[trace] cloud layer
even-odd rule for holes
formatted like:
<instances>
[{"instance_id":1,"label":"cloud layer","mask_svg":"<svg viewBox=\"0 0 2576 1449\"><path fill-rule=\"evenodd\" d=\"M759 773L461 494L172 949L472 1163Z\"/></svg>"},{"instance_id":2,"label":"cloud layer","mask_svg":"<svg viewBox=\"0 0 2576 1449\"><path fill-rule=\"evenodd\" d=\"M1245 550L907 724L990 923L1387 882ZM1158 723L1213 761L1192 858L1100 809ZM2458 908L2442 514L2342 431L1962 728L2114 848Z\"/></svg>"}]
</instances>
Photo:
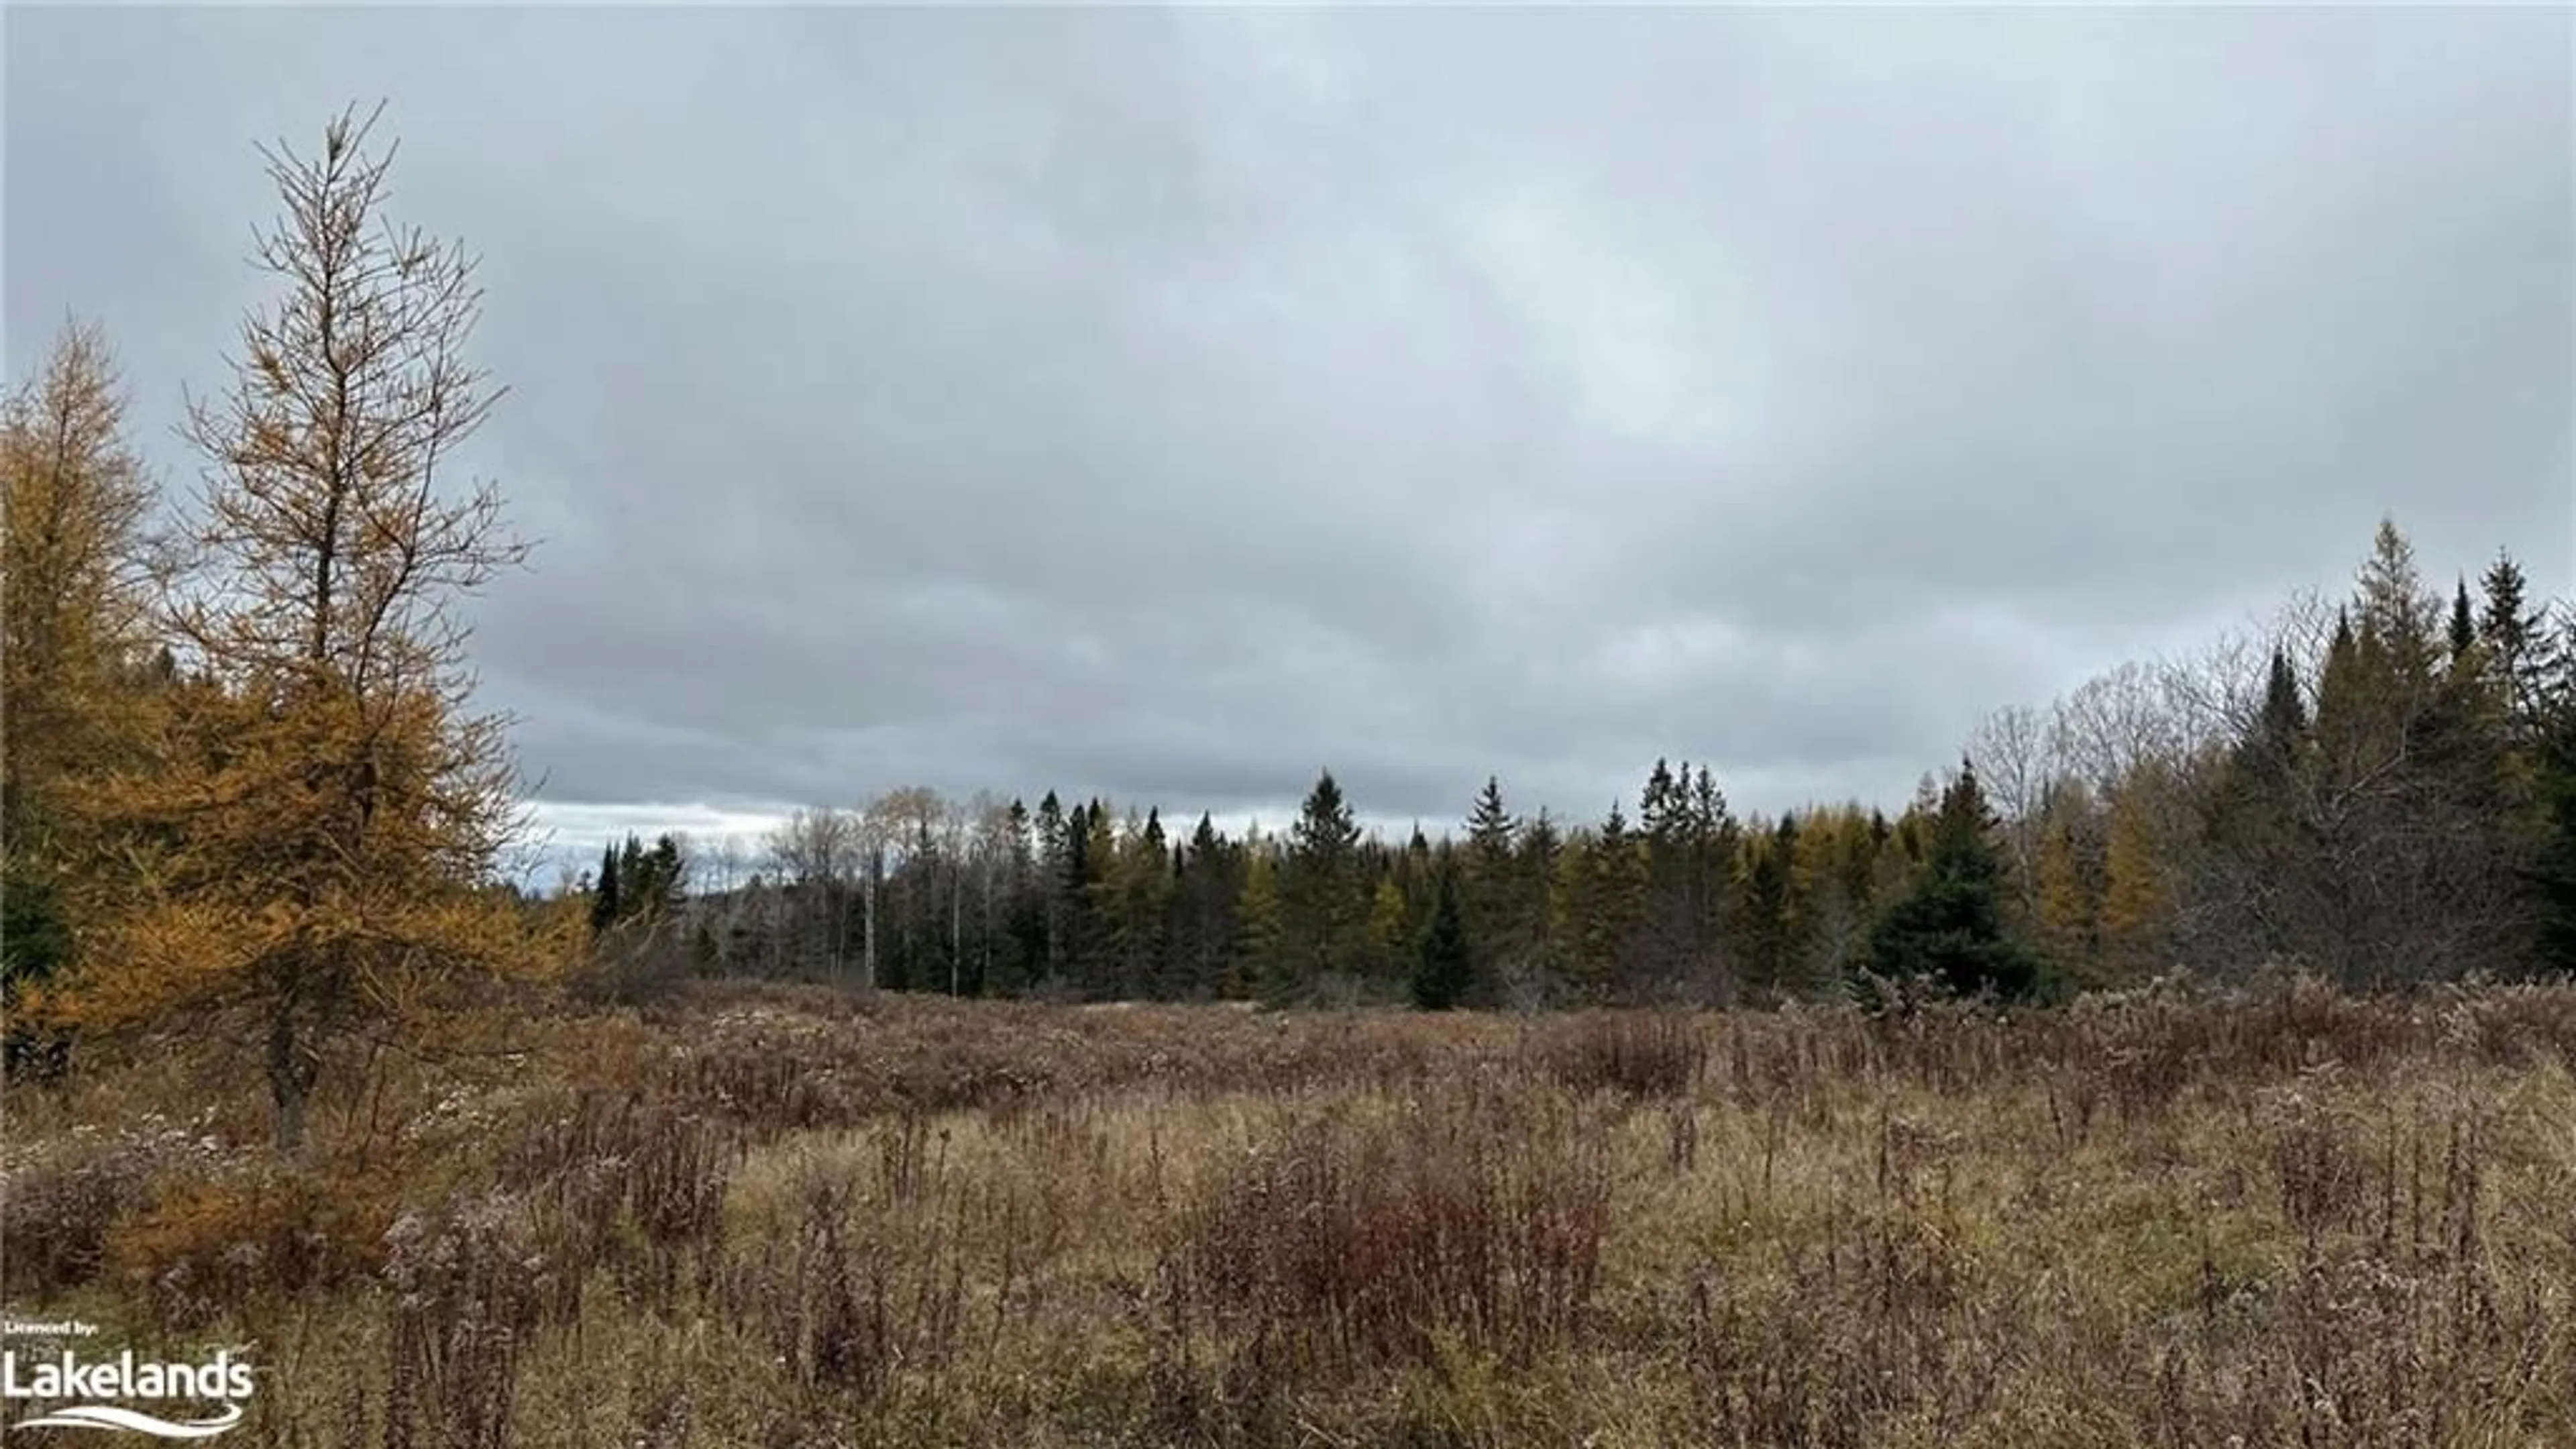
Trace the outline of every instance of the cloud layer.
<instances>
[{"instance_id":1,"label":"cloud layer","mask_svg":"<svg viewBox=\"0 0 2576 1449\"><path fill-rule=\"evenodd\" d=\"M195 468L166 435L183 386L211 389L256 281L242 257L270 210L252 141L310 142L351 98L390 98L399 217L466 240L486 258L481 359L513 389L476 451L542 549L481 607L485 696L523 715L519 750L567 835L658 805L740 814L923 783L1275 813L1329 764L1372 816L1454 820L1489 771L1525 803L1596 816L1661 753L1713 761L1739 805L1903 796L1990 707L2046 697L2123 658L2344 579L2390 510L2445 575L2509 546L2553 589L2570 582L2576 232L2565 11L1730 11L10 10L7 14L6 347L15 376L69 307L103 319L122 348L150 450L183 482Z\"/></svg>"}]
</instances>

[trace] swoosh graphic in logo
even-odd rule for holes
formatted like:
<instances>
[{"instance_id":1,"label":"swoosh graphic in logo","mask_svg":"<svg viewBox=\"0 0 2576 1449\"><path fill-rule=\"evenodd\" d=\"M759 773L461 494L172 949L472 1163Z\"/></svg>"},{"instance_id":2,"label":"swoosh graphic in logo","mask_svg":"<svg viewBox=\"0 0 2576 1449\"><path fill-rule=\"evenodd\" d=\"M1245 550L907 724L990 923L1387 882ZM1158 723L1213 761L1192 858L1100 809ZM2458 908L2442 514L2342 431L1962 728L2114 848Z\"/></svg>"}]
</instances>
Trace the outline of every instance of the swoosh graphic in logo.
<instances>
[{"instance_id":1,"label":"swoosh graphic in logo","mask_svg":"<svg viewBox=\"0 0 2576 1449\"><path fill-rule=\"evenodd\" d=\"M239 1403L230 1403L222 1417L194 1422L173 1422L128 1409L103 1405L76 1405L18 1422L16 1428L96 1428L128 1430L170 1439L204 1439L225 1432L241 1423L245 1413Z\"/></svg>"}]
</instances>

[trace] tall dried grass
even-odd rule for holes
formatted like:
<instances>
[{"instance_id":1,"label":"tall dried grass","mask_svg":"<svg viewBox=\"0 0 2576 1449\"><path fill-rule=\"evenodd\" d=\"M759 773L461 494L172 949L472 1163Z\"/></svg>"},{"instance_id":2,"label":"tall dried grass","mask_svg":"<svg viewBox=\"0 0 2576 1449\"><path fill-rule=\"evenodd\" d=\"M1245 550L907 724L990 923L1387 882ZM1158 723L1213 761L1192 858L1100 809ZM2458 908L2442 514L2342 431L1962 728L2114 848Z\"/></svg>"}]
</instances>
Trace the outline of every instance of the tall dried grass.
<instances>
[{"instance_id":1,"label":"tall dried grass","mask_svg":"<svg viewBox=\"0 0 2576 1449\"><path fill-rule=\"evenodd\" d=\"M2576 1135L2576 989L2480 986L2368 1001L2290 978L2217 994L2176 982L2030 1015L1934 1003L1876 1016L1825 1006L1738 1017L1614 1012L1545 1020L950 1004L692 986L646 1010L577 1011L491 1026L497 1048L438 1069L394 1063L318 1129L314 1163L281 1176L259 1157L254 1090L211 1059L109 1063L30 1116L0 1153L0 1272L14 1317L68 1304L143 1341L249 1340L269 1371L241 1442L268 1445L1340 1444L2465 1446L2576 1443Z\"/></svg>"}]
</instances>

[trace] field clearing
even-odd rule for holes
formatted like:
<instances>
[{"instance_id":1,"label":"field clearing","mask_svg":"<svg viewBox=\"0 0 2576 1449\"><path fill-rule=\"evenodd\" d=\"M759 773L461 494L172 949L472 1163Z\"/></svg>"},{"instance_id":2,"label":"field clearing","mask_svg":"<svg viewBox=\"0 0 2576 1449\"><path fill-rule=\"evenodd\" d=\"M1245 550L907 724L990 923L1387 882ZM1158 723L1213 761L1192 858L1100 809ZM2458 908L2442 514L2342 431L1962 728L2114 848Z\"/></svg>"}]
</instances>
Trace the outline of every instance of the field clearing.
<instances>
[{"instance_id":1,"label":"field clearing","mask_svg":"<svg viewBox=\"0 0 2576 1449\"><path fill-rule=\"evenodd\" d=\"M2488 986L2369 1001L2283 980L2222 996L2152 990L2009 1017L1943 1005L1880 1021L1826 1007L1757 1015L1288 1015L1158 1005L1106 1010L726 987L639 1011L497 1010L438 1068L380 1052L371 1091L341 1062L303 1171L273 1166L259 1091L180 1039L118 1043L62 1092L10 1091L0 1266L13 1318L84 1318L142 1348L242 1345L263 1376L235 1443L271 1445L2568 1445L2576 1429L2576 989Z\"/></svg>"}]
</instances>

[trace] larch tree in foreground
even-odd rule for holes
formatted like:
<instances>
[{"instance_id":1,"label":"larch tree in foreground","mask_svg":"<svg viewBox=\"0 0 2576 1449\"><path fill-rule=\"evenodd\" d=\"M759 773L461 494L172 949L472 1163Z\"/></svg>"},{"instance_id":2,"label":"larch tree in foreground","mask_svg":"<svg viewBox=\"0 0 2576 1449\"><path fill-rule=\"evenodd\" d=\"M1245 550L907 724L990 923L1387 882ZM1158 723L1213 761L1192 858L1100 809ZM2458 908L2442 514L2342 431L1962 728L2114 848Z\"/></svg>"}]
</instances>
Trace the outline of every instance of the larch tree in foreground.
<instances>
[{"instance_id":1,"label":"larch tree in foreground","mask_svg":"<svg viewBox=\"0 0 2576 1449\"><path fill-rule=\"evenodd\" d=\"M301 1151L309 1101L335 1047L356 1037L410 1051L434 1044L427 1011L461 983L541 970L562 961L565 944L539 939L495 876L518 822L503 718L470 713L465 626L450 608L527 553L503 528L498 491L488 482L444 497L442 473L499 397L461 353L480 308L470 257L381 221L390 153L368 153L372 119L348 111L329 125L319 157L262 149L284 209L255 258L280 286L274 304L247 317L227 394L193 404L187 432L208 463L194 530L204 563L168 619L189 670L154 769L124 780L124 807L156 844L143 853L139 911L84 993L84 1018L113 1025L188 1007L248 1028L260 1045L282 1153Z\"/></svg>"}]
</instances>

